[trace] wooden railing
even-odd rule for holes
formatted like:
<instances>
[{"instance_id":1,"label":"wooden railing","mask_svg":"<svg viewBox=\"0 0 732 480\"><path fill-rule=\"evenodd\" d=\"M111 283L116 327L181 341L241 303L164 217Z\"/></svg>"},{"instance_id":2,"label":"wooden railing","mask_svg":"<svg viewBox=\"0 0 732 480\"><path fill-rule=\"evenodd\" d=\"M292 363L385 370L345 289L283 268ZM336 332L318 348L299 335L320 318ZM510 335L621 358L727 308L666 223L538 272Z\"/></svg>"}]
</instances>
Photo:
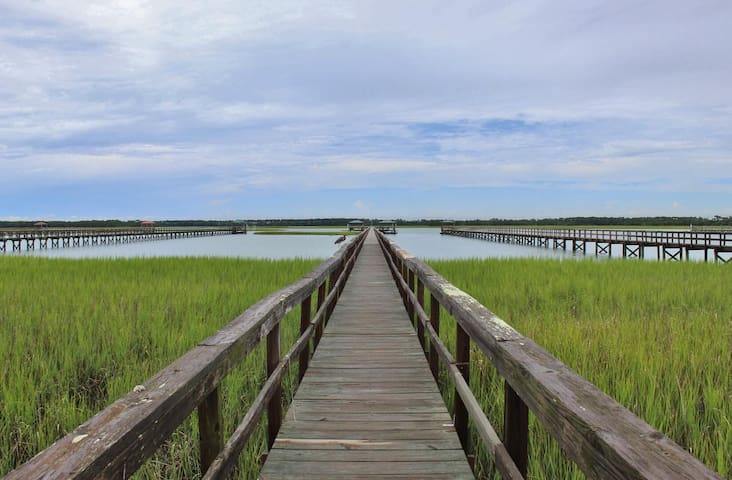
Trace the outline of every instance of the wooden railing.
<instances>
[{"instance_id":1,"label":"wooden railing","mask_svg":"<svg viewBox=\"0 0 732 480\"><path fill-rule=\"evenodd\" d=\"M524 478L528 463L528 414L530 410L567 455L590 478L623 480L630 479L722 479L690 454L573 371L538 345L512 328L472 297L451 284L429 267L380 234L379 239L401 292L410 318L416 314L418 336L427 354L433 373L437 379L438 357L442 359L455 386L455 413L454 424L464 448L469 449L468 413L496 466L505 479ZM499 439L474 397L469 387L469 374L471 342L485 355L504 379L504 439ZM456 359L452 357L440 340L440 306L454 318L457 330ZM429 317L425 310L425 289L430 295Z\"/></svg>"},{"instance_id":2,"label":"wooden railing","mask_svg":"<svg viewBox=\"0 0 732 480\"><path fill-rule=\"evenodd\" d=\"M206 479L223 478L233 467L246 442L266 410L268 419L268 440L271 447L281 422L281 382L292 361L299 358L300 379L306 368L310 354L310 340L319 341L323 326L333 309L362 246L366 231L340 249L338 253L298 281L272 294L251 307L227 325L166 367L134 391L118 400L26 463L8 474L5 480L128 478L168 439L174 430L197 408L200 434L201 469ZM225 376L243 360L265 338L267 346L267 380L238 427L224 445L220 385ZM300 335L292 348L283 356L280 352L280 322L287 313L297 306L301 306ZM317 297L317 311L311 319L312 295Z\"/></svg>"}]
</instances>

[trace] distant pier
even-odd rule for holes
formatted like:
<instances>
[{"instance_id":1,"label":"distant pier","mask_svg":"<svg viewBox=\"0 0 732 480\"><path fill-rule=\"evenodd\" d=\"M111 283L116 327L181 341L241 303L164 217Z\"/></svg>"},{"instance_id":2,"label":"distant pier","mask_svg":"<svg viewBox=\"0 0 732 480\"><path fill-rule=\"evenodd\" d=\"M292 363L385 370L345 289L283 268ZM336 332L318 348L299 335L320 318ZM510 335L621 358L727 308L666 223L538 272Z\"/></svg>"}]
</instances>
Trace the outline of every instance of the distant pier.
<instances>
[{"instance_id":1,"label":"distant pier","mask_svg":"<svg viewBox=\"0 0 732 480\"><path fill-rule=\"evenodd\" d=\"M645 258L647 249L654 251L658 260L689 260L689 254L693 251L703 252L704 260L726 263L732 260L732 230L631 230L609 229L554 229L532 228L460 228L450 225L441 227L441 234L499 242L538 247L560 249L577 253L588 254L588 247L596 256L604 255L610 257L613 253L613 246L620 247L622 258Z\"/></svg>"},{"instance_id":2,"label":"distant pier","mask_svg":"<svg viewBox=\"0 0 732 480\"><path fill-rule=\"evenodd\" d=\"M121 244L142 241L198 237L247 233L246 226L210 227L160 227L144 226L124 228L54 228L42 227L15 229L0 229L0 252L10 252L33 251L37 249L52 249L59 248Z\"/></svg>"}]
</instances>

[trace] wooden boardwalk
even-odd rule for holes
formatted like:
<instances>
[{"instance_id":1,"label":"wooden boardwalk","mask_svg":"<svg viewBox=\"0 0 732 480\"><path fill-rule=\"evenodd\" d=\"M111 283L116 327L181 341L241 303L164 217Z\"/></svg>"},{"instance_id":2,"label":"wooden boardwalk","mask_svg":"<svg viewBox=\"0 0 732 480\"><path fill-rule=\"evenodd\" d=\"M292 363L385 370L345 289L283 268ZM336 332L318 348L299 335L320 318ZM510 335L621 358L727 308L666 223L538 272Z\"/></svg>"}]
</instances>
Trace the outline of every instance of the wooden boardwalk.
<instances>
[{"instance_id":1,"label":"wooden boardwalk","mask_svg":"<svg viewBox=\"0 0 732 480\"><path fill-rule=\"evenodd\" d=\"M474 478L437 387L374 234L370 232L353 270L295 397L260 475L262 479L308 478L377 479L381 478L470 479Z\"/></svg>"}]
</instances>

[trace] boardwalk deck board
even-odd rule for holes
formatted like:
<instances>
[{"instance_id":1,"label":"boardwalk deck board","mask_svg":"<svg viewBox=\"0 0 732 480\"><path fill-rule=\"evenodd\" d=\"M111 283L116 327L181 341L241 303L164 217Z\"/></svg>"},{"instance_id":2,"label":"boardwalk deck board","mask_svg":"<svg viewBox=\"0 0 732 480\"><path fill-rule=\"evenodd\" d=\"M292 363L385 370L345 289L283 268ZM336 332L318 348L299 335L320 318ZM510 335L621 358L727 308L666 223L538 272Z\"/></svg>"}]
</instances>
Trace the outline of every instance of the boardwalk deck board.
<instances>
[{"instance_id":1,"label":"boardwalk deck board","mask_svg":"<svg viewBox=\"0 0 732 480\"><path fill-rule=\"evenodd\" d=\"M260 475L261 479L298 478L367 478L373 480L381 478L434 478L467 479L473 476L431 372L375 238L371 232L321 340Z\"/></svg>"}]
</instances>

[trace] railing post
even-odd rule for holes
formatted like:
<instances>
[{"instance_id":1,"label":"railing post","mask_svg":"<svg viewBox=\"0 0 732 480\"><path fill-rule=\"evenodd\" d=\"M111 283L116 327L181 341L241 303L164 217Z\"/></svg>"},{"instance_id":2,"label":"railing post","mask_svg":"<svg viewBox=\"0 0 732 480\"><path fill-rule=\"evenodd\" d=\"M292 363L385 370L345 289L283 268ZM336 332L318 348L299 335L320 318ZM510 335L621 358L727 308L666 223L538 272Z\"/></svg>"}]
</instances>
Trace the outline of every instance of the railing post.
<instances>
[{"instance_id":1,"label":"railing post","mask_svg":"<svg viewBox=\"0 0 732 480\"><path fill-rule=\"evenodd\" d=\"M338 269L337 267L329 274L328 290L328 294L333 291L336 281L338 277ZM323 324L326 324L330 317L335 307L335 302L331 302L326 307L326 313Z\"/></svg>"},{"instance_id":2,"label":"railing post","mask_svg":"<svg viewBox=\"0 0 732 480\"><path fill-rule=\"evenodd\" d=\"M268 404L268 448L271 449L274 443L277 434L280 428L282 416L282 406L281 401L282 391L281 384L278 384ZM280 362L280 325L278 322L267 336L267 377L268 379Z\"/></svg>"},{"instance_id":3,"label":"railing post","mask_svg":"<svg viewBox=\"0 0 732 480\"><path fill-rule=\"evenodd\" d=\"M407 305L407 309L410 321L415 326L415 307L412 303L408 294L405 298ZM414 293L415 289L415 277L414 272L407 267L408 272L407 275L407 282L410 292Z\"/></svg>"},{"instance_id":4,"label":"railing post","mask_svg":"<svg viewBox=\"0 0 732 480\"><path fill-rule=\"evenodd\" d=\"M430 322L437 335L439 336L440 324L440 305L437 299L430 293ZM429 360L430 367L435 381L439 382L439 359L436 347L430 343Z\"/></svg>"},{"instance_id":5,"label":"railing post","mask_svg":"<svg viewBox=\"0 0 732 480\"><path fill-rule=\"evenodd\" d=\"M470 357L470 337L456 321L457 338L456 341L456 365L460 371L465 381L469 385L469 381L470 371L469 367ZM454 425L466 455L469 453L470 443L468 424L468 412L456 388L454 395L454 410L455 412Z\"/></svg>"},{"instance_id":6,"label":"railing post","mask_svg":"<svg viewBox=\"0 0 732 480\"><path fill-rule=\"evenodd\" d=\"M399 271L399 275L407 282L407 277L406 273L405 264L402 259L397 257L395 264ZM402 288L400 282L397 282L400 295L405 306L405 308L408 308L407 297L406 292ZM410 320L411 322L411 317Z\"/></svg>"},{"instance_id":7,"label":"railing post","mask_svg":"<svg viewBox=\"0 0 732 480\"><path fill-rule=\"evenodd\" d=\"M528 460L528 409L526 405L509 384L506 380L504 386L504 442L506 449L521 473L526 478Z\"/></svg>"},{"instance_id":8,"label":"railing post","mask_svg":"<svg viewBox=\"0 0 732 480\"><path fill-rule=\"evenodd\" d=\"M221 399L221 387L217 386L201 403L198 407L198 415L200 454L200 464L201 472L205 472L223 448L224 444Z\"/></svg>"},{"instance_id":9,"label":"railing post","mask_svg":"<svg viewBox=\"0 0 732 480\"><path fill-rule=\"evenodd\" d=\"M346 259L342 259L339 263L339 264L336 270L336 277L335 275L336 282L341 276L345 270ZM339 297L345 287L345 282L341 282L340 286L339 287L338 294L337 296Z\"/></svg>"},{"instance_id":10,"label":"railing post","mask_svg":"<svg viewBox=\"0 0 732 480\"><path fill-rule=\"evenodd\" d=\"M425 302L424 300L425 288L423 283L421 279L417 278L417 297L418 303L423 310L424 308ZM426 347L424 328L421 321L417 317L417 329L418 337L424 352Z\"/></svg>"},{"instance_id":11,"label":"railing post","mask_svg":"<svg viewBox=\"0 0 732 480\"><path fill-rule=\"evenodd\" d=\"M311 318L311 305L312 293L309 296L305 298L301 304L300 327L300 332L301 336L309 327ZM299 381L300 383L308 367L310 352L310 341L305 346L300 354L299 363Z\"/></svg>"},{"instance_id":12,"label":"railing post","mask_svg":"<svg viewBox=\"0 0 732 480\"><path fill-rule=\"evenodd\" d=\"M323 306L326 295L326 282L325 279L318 289L317 300L317 311L320 311ZM316 329L314 341L314 347L317 347L322 336L323 330L323 320L317 325Z\"/></svg>"}]
</instances>

